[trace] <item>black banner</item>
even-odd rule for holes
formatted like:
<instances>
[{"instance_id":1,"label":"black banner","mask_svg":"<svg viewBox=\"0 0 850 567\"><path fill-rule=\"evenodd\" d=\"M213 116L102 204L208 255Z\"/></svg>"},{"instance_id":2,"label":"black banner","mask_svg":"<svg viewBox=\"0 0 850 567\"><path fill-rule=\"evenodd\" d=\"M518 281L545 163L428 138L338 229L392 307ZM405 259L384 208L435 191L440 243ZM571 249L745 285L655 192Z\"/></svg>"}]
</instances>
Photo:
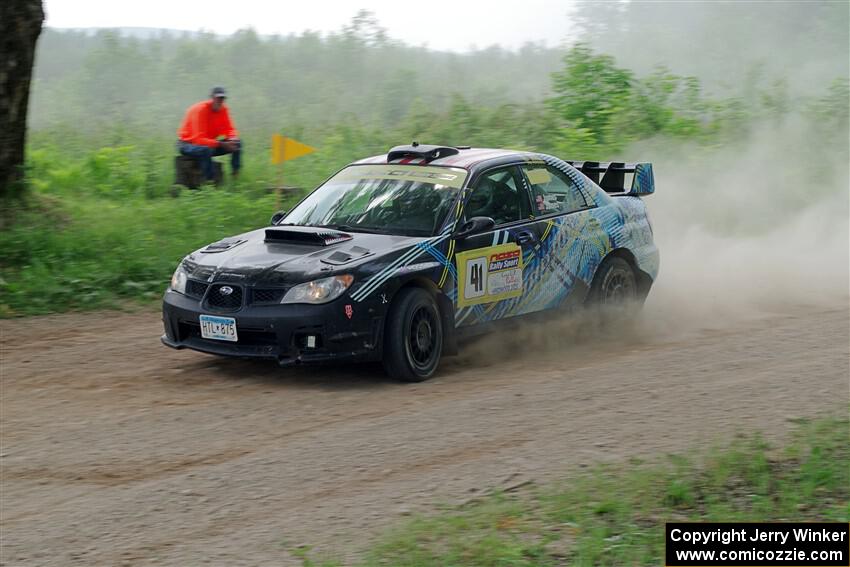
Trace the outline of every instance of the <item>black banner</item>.
<instances>
[{"instance_id":1,"label":"black banner","mask_svg":"<svg viewBox=\"0 0 850 567\"><path fill-rule=\"evenodd\" d=\"M850 567L850 524L842 523L666 523L666 536L665 565L669 567L710 567L714 566L757 567L791 566L808 567Z\"/></svg>"}]
</instances>

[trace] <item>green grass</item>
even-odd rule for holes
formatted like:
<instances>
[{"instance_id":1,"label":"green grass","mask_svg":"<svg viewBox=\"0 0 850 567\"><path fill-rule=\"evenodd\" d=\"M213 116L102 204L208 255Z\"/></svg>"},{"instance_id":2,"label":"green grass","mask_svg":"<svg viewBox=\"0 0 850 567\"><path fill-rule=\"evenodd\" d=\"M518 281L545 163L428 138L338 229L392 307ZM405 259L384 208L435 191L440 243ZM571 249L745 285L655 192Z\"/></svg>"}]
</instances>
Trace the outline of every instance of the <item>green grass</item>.
<instances>
[{"instance_id":1,"label":"green grass","mask_svg":"<svg viewBox=\"0 0 850 567\"><path fill-rule=\"evenodd\" d=\"M265 226L277 208L277 196L270 190L280 182L301 188L300 195L315 186L354 158L358 145L343 151L331 140L315 154L287 163L284 178L269 161L268 150L258 138L245 158L245 166L236 185L228 180L221 188L196 191L183 190L177 198L172 197L173 165L173 140L136 140L135 144L89 149L83 141L71 139L64 147L35 135L27 161L27 182L32 192L25 202L0 202L0 236L0 318L109 307L123 304L128 300L146 302L159 298L179 260L198 247L230 235ZM280 202L281 208L289 208L298 195L291 194ZM225 171L229 173L229 161L223 157Z\"/></svg>"},{"instance_id":2,"label":"green grass","mask_svg":"<svg viewBox=\"0 0 850 567\"><path fill-rule=\"evenodd\" d=\"M225 236L265 225L275 207L274 195L256 195L209 189L203 191L182 193L179 197L151 200L130 195L122 201L86 196L77 199L57 198L42 200L39 206L19 211L14 225L3 232L4 244L0 253L0 314L6 317L113 306L117 301L129 299L150 300L160 296L179 260L194 249Z\"/></svg>"},{"instance_id":3,"label":"green grass","mask_svg":"<svg viewBox=\"0 0 850 567\"><path fill-rule=\"evenodd\" d=\"M438 566L662 565L665 521L847 521L850 516L850 451L848 419L830 419L799 423L790 442L782 449L773 448L758 436L737 439L729 445L695 457L669 456L661 464L636 461L605 466L525 494L495 494L478 502L449 510L435 516L416 518L372 544L361 565ZM298 552L306 566L340 565L332 560L317 561L302 549Z\"/></svg>"}]
</instances>

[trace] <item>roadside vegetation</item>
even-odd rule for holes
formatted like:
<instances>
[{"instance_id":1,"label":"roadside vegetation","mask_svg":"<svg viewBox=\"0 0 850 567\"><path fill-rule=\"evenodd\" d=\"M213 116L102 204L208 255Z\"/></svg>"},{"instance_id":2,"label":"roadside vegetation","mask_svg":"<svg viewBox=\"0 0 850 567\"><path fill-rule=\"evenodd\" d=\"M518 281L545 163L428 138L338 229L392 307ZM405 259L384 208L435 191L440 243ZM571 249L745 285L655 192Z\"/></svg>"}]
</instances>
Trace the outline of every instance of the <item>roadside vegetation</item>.
<instances>
[{"instance_id":1,"label":"roadside vegetation","mask_svg":"<svg viewBox=\"0 0 850 567\"><path fill-rule=\"evenodd\" d=\"M128 298L147 301L160 296L179 258L206 242L264 225L275 210L279 173L269 162L270 135L276 131L317 147L319 152L285 164L283 184L300 188L281 202L282 209L350 161L414 140L430 143L538 150L571 159L628 160L635 143L662 143L669 147L693 146L704 163L717 158L713 152L745 144L755 131L791 122L800 124L795 142L801 153L788 160L809 184L805 192L782 196L796 207L844 172L810 165L823 161L825 151L846 164L849 92L846 68L821 60L821 79L800 85L754 60L743 75L704 83L697 75L683 76L663 66L628 68L603 51L607 36L644 42L655 18L652 4L628 3L609 22L593 10L579 10L583 41L566 50L531 44L512 52L495 46L461 55L436 52L391 40L370 13L360 13L338 33L323 37L307 32L298 36L262 38L249 29L226 38L203 34L158 34L146 38L126 37L116 32L45 31L40 41L32 90L25 198L0 202L0 316L7 317L110 306ZM239 183L173 196L175 132L185 108L206 95L214 82L226 85L232 95L229 104L245 145L245 165ZM800 6L771 7L772 37L798 36L801 20L812 27L825 54L846 48L846 8L838 4L818 8L818 18L793 16ZM647 29L637 30L625 24L640 16ZM738 25L727 13L717 25Z\"/></svg>"},{"instance_id":2,"label":"roadside vegetation","mask_svg":"<svg viewBox=\"0 0 850 567\"><path fill-rule=\"evenodd\" d=\"M761 521L825 521L846 522L850 517L850 427L847 419L826 418L810 422L798 422L789 441L781 449L772 446L759 436L739 437L730 444L702 454L666 456L661 463L634 459L626 463L613 463L567 477L559 483L514 494L501 492L430 516L411 519L370 546L361 566L389 565L410 567L451 566L661 565L664 561L664 522L679 521L732 522ZM304 547L294 550L306 567L342 565Z\"/></svg>"}]
</instances>

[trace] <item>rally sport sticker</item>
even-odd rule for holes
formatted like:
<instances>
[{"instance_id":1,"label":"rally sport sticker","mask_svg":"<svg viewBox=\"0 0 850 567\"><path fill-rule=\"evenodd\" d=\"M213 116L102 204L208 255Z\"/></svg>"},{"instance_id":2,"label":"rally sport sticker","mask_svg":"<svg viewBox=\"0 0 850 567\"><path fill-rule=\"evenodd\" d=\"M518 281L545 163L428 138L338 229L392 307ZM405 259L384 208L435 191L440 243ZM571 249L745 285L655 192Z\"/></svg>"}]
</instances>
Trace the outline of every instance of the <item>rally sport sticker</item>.
<instances>
[{"instance_id":1,"label":"rally sport sticker","mask_svg":"<svg viewBox=\"0 0 850 567\"><path fill-rule=\"evenodd\" d=\"M461 252L456 255L459 285L458 294L458 307L493 302L522 295L523 285L522 273L523 269L522 253L518 244L511 243Z\"/></svg>"}]
</instances>

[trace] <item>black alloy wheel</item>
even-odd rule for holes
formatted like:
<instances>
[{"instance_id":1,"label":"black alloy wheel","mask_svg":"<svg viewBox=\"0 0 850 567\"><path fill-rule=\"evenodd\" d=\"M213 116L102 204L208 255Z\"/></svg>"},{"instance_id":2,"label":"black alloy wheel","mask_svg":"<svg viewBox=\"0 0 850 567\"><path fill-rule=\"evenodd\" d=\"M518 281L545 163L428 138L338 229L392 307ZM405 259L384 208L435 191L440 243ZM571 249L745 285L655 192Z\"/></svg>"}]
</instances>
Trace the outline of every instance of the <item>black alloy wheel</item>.
<instances>
[{"instance_id":1,"label":"black alloy wheel","mask_svg":"<svg viewBox=\"0 0 850 567\"><path fill-rule=\"evenodd\" d=\"M438 307L432 295L422 288L405 288L398 293L394 300L387 320L383 363L388 374L395 379L410 382L418 382L430 378L436 370L439 363L442 351L443 336L442 323Z\"/></svg>"},{"instance_id":2,"label":"black alloy wheel","mask_svg":"<svg viewBox=\"0 0 850 567\"><path fill-rule=\"evenodd\" d=\"M625 320L632 317L639 308L637 279L631 265L623 258L615 256L605 259L596 274L589 295L589 301L593 306L601 311L602 323L608 323Z\"/></svg>"}]
</instances>

